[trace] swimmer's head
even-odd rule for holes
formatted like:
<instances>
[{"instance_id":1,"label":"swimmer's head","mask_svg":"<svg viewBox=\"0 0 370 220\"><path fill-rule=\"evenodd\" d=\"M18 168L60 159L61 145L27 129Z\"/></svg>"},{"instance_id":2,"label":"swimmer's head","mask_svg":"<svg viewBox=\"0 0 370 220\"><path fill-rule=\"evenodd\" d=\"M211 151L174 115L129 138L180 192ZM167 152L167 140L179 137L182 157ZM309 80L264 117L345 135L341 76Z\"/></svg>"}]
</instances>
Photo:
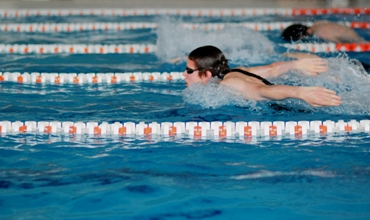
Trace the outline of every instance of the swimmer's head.
<instances>
[{"instance_id":1,"label":"swimmer's head","mask_svg":"<svg viewBox=\"0 0 370 220\"><path fill-rule=\"evenodd\" d=\"M225 74L225 73L230 71L230 69L228 65L228 61L225 57L222 51L216 47L209 45L205 46L203 46L195 49L189 54L188 59L194 62L196 66L196 67L199 71L199 77L205 76L207 70L211 72L212 73L212 77L216 76L222 79Z\"/></svg>"},{"instance_id":2,"label":"swimmer's head","mask_svg":"<svg viewBox=\"0 0 370 220\"><path fill-rule=\"evenodd\" d=\"M293 24L285 29L282 34L282 38L285 40L290 41L296 41L301 39L309 35L307 32L307 29L310 27L300 24Z\"/></svg>"}]
</instances>

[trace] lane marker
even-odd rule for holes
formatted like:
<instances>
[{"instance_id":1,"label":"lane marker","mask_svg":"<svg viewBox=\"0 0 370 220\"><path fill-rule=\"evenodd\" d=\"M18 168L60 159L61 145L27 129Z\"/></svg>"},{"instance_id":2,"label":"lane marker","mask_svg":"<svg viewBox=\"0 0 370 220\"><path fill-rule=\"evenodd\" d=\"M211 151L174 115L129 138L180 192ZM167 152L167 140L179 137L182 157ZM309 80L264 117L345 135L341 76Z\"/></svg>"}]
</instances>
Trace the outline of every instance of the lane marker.
<instances>
[{"instance_id":1,"label":"lane marker","mask_svg":"<svg viewBox=\"0 0 370 220\"><path fill-rule=\"evenodd\" d=\"M131 54L133 53L138 54L153 53L156 49L156 45L150 44L87 44L0 44L0 54L63 54L127 54Z\"/></svg>"},{"instance_id":2,"label":"lane marker","mask_svg":"<svg viewBox=\"0 0 370 220\"><path fill-rule=\"evenodd\" d=\"M0 54L139 54L154 53L158 46L151 44L129 44L125 45L121 44L115 45L89 44L85 45L81 44L0 44ZM350 52L366 52L370 51L370 43L283 43L279 45L287 48L296 50L314 52L333 52L337 51Z\"/></svg>"},{"instance_id":3,"label":"lane marker","mask_svg":"<svg viewBox=\"0 0 370 220\"><path fill-rule=\"evenodd\" d=\"M93 23L16 23L0 24L0 31L9 32L29 32L50 33L59 32L68 33L84 31L101 31L114 30L119 31L141 29L154 29L158 28L158 23L138 22L95 22ZM215 23L183 23L179 25L183 28L188 29L217 30L221 30L228 26L235 27L242 27L252 29L256 31L264 31L281 30L297 22L291 21L285 22L262 22L264 23L256 22L231 22L227 23L223 22ZM370 28L370 22L363 22L359 21L353 22L335 22L352 28L365 29ZM308 26L312 26L314 22L299 22Z\"/></svg>"},{"instance_id":4,"label":"lane marker","mask_svg":"<svg viewBox=\"0 0 370 220\"><path fill-rule=\"evenodd\" d=\"M370 42L368 43L287 43L279 44L279 45L287 48L290 49L302 51L306 51L315 53L320 52L334 52L338 51L347 52L366 52L370 51Z\"/></svg>"},{"instance_id":5,"label":"lane marker","mask_svg":"<svg viewBox=\"0 0 370 220\"><path fill-rule=\"evenodd\" d=\"M47 73L33 72L29 73L27 72L23 73L15 72L0 72L0 82L15 82L23 84L49 84L62 85L73 84L77 85L92 84L111 84L149 82L172 82L179 81L183 82L183 72L174 72L136 72L114 73Z\"/></svg>"},{"instance_id":6,"label":"lane marker","mask_svg":"<svg viewBox=\"0 0 370 220\"><path fill-rule=\"evenodd\" d=\"M312 8L308 9L298 8L266 8L224 9L169 9L147 9L143 8L141 9L67 9L4 9L0 10L0 17L7 18L13 18L35 16L79 16L119 16L123 17L130 16L150 16L165 15L184 16L207 17L219 17L242 16L275 15L297 16L304 15L316 15L339 14L351 14L355 15L362 14L370 14L370 8Z\"/></svg>"},{"instance_id":7,"label":"lane marker","mask_svg":"<svg viewBox=\"0 0 370 220\"><path fill-rule=\"evenodd\" d=\"M153 122L149 123L141 122L137 123L129 122L117 122L113 123L103 122L73 122L69 121L65 122L53 121L27 121L23 122L19 121L12 122L8 121L0 121L0 135L24 133L41 134L66 135L71 135L78 134L82 135L117 136L124 136L128 135L135 136L150 136L171 137L178 136L196 139L223 139L227 138L236 139L246 139L248 140L258 138L272 139L285 137L290 138L301 138L302 136L313 135L343 134L352 133L370 133L370 120L354 120L346 121L342 120L334 121L329 120L323 121L316 120L314 121L264 121L260 122L254 121L246 122L242 121L236 122L222 122L218 121L208 122Z\"/></svg>"}]
</instances>

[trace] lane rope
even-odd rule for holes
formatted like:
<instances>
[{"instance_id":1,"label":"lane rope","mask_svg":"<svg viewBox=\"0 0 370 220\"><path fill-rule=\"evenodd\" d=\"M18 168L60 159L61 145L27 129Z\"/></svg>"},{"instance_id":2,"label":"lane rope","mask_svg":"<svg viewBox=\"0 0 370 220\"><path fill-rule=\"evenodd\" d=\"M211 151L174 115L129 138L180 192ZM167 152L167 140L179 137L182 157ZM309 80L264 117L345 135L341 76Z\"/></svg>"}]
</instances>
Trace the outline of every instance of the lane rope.
<instances>
[{"instance_id":1,"label":"lane rope","mask_svg":"<svg viewBox=\"0 0 370 220\"><path fill-rule=\"evenodd\" d=\"M256 121L244 122L245 121L233 122L228 121L226 122L217 121L209 122L164 122L160 123L156 122L147 123L143 122L136 123L132 122L117 122L113 123L103 122L75 122L67 121L63 122L57 121L27 121L23 122L19 121L12 122L8 121L0 121L0 135L11 134L27 133L70 135L70 134L91 135L107 135L126 136L124 135L143 136L153 135L166 137L171 136L185 136L191 138L203 138L207 139L222 138L254 138L265 137L269 138L278 137L299 137L314 134L324 135L329 134L360 133L370 133L370 120L353 120L347 121L341 120L335 121L329 120L323 121L316 120L312 121L264 121L260 122Z\"/></svg>"},{"instance_id":2,"label":"lane rope","mask_svg":"<svg viewBox=\"0 0 370 220\"><path fill-rule=\"evenodd\" d=\"M154 29L158 28L158 23L142 22L90 22L88 23L14 23L0 24L0 31L9 32L23 32L32 33L30 32L51 33L56 32L67 33L81 31L103 31L114 30L119 31L141 29ZM183 28L190 29L217 30L221 30L228 26L235 27L242 27L252 29L256 31L264 31L281 30L297 22L288 21L286 22L266 22L262 23L256 22L220 23L184 23L179 25ZM335 22L352 28L363 29L370 29L370 22L354 21L356 22ZM299 22L308 26L312 26L314 22Z\"/></svg>"},{"instance_id":3,"label":"lane rope","mask_svg":"<svg viewBox=\"0 0 370 220\"><path fill-rule=\"evenodd\" d=\"M72 54L109 54L116 53L114 54L139 53L153 53L156 49L156 45L150 44L87 44L0 44L0 53L5 54L34 54Z\"/></svg>"},{"instance_id":4,"label":"lane rope","mask_svg":"<svg viewBox=\"0 0 370 220\"><path fill-rule=\"evenodd\" d=\"M109 84L130 83L147 81L147 82L170 81L177 81L181 80L183 83L183 72L136 72L114 73L46 73L34 72L30 73L26 72L22 74L18 72L0 72L0 82L14 82L28 84L53 84L57 85L64 84L74 84L78 85L89 84Z\"/></svg>"},{"instance_id":5,"label":"lane rope","mask_svg":"<svg viewBox=\"0 0 370 220\"><path fill-rule=\"evenodd\" d=\"M115 30L119 31L123 30L146 29L153 29L157 28L157 24L148 22L90 22L88 23L14 23L0 24L0 31L9 32L70 32L83 31L106 30Z\"/></svg>"},{"instance_id":6,"label":"lane rope","mask_svg":"<svg viewBox=\"0 0 370 220\"><path fill-rule=\"evenodd\" d=\"M366 52L370 51L370 42L368 43L290 43L278 44L289 49L292 49L300 51L306 51L315 53L318 52L334 52L338 51L347 52Z\"/></svg>"},{"instance_id":7,"label":"lane rope","mask_svg":"<svg viewBox=\"0 0 370 220\"><path fill-rule=\"evenodd\" d=\"M0 10L0 17L7 18L11 18L35 16L124 16L145 16L168 15L186 16L209 17L247 16L270 15L284 15L288 16L311 15L343 14L352 14L356 15L361 14L370 14L370 8L313 8L309 9L293 8L267 8L227 9L219 9L214 9L81 9L83 10L77 9L4 9Z\"/></svg>"},{"instance_id":8,"label":"lane rope","mask_svg":"<svg viewBox=\"0 0 370 220\"><path fill-rule=\"evenodd\" d=\"M157 46L153 44L79 44L0 44L0 54L135 54L139 53L140 54L151 53L156 52ZM278 45L291 49L303 51L318 52L333 52L337 51L350 52L365 52L370 51L370 42L368 43L283 43Z\"/></svg>"},{"instance_id":9,"label":"lane rope","mask_svg":"<svg viewBox=\"0 0 370 220\"><path fill-rule=\"evenodd\" d=\"M283 22L249 22L227 23L185 23L181 25L181 27L189 29L193 29L214 30L221 30L228 26L238 27L242 27L252 29L256 31L267 31L280 30L284 29L289 26L296 23L300 23L308 26L312 26L315 22L304 22L290 21L287 21ZM370 27L370 22L362 22L358 21L354 22L343 21L341 22L336 22L334 23L342 24L349 27L353 28L362 29L369 29Z\"/></svg>"}]
</instances>

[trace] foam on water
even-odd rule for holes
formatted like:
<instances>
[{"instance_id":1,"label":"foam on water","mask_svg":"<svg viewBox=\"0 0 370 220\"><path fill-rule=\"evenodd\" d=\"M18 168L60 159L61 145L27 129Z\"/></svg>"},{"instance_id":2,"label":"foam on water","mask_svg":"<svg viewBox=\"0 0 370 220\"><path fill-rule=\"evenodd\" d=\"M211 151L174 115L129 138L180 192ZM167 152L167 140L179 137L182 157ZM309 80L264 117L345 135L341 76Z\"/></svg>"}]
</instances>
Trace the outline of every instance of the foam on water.
<instances>
[{"instance_id":1,"label":"foam on water","mask_svg":"<svg viewBox=\"0 0 370 220\"><path fill-rule=\"evenodd\" d=\"M178 57L185 58L195 48L206 45L213 45L221 49L225 54L227 58L236 61L241 60L253 63L266 61L271 58L272 55L276 55L274 51L274 43L260 33L249 29L238 27L226 27L221 30L209 30L195 29L193 30L181 27L181 21L175 21L167 17L164 17L158 21L157 38L157 44L158 48L156 54L161 60L168 61Z\"/></svg>"},{"instance_id":2,"label":"foam on water","mask_svg":"<svg viewBox=\"0 0 370 220\"><path fill-rule=\"evenodd\" d=\"M217 108L226 105L251 106L254 106L256 102L252 101L245 100L239 92L235 90L230 87L223 86L219 84L217 79L213 78L205 85L199 83L191 85L183 91L183 98L185 102L196 105L199 105L204 108Z\"/></svg>"}]
</instances>

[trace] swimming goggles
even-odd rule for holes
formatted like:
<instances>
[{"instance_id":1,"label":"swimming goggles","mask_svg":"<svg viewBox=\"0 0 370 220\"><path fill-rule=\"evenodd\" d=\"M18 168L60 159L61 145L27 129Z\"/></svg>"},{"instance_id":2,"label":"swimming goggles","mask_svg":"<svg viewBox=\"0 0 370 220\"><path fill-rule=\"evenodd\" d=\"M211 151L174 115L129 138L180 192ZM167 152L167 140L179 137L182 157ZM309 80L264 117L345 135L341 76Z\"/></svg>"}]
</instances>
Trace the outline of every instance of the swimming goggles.
<instances>
[{"instance_id":1,"label":"swimming goggles","mask_svg":"<svg viewBox=\"0 0 370 220\"><path fill-rule=\"evenodd\" d=\"M186 72L189 74L191 74L196 71L199 71L201 69L193 69L186 67Z\"/></svg>"}]
</instances>

